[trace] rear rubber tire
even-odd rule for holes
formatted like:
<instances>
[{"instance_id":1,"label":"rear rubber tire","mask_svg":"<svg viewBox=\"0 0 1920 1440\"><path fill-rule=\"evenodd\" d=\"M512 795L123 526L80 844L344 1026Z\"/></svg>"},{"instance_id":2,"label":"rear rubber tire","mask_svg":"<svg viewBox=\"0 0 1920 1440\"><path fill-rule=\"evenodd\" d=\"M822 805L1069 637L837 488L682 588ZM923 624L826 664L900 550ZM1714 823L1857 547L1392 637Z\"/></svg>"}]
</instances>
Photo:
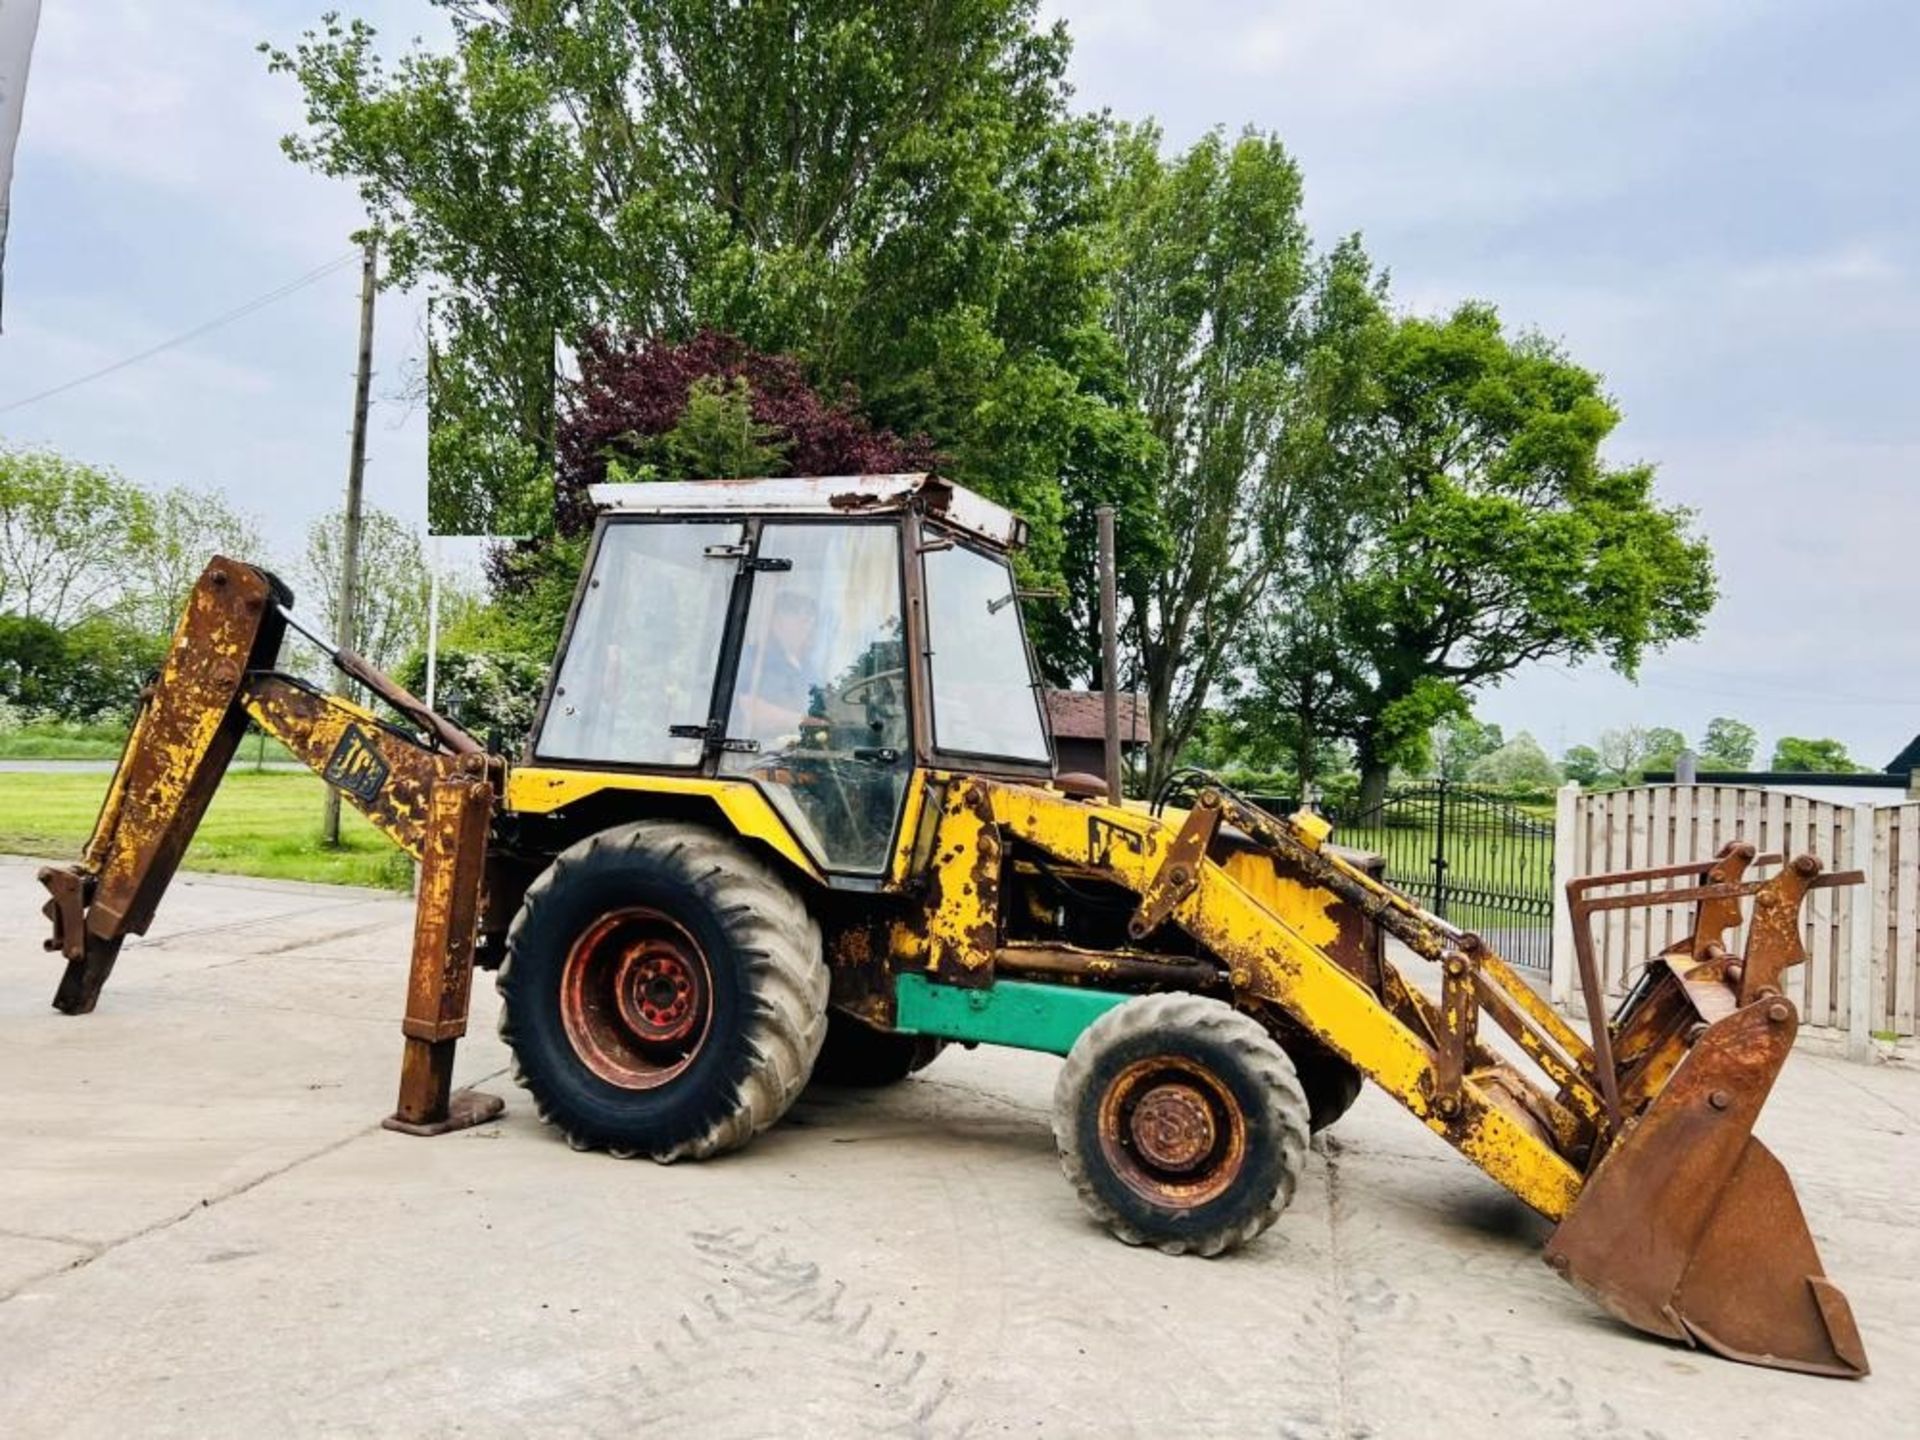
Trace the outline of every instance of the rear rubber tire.
<instances>
[{"instance_id":1,"label":"rear rubber tire","mask_svg":"<svg viewBox=\"0 0 1920 1440\"><path fill-rule=\"evenodd\" d=\"M825 1035L828 984L819 926L791 886L770 865L725 835L698 824L661 820L612 827L571 846L533 883L510 929L496 984L502 997L499 1031L514 1053L514 1078L532 1094L542 1119L560 1129L574 1147L667 1161L711 1156L740 1147L783 1115L804 1087ZM680 1067L642 1089L612 1082L583 1052L563 1010L563 990L575 950L610 916L639 907L671 923L700 958L706 1017L699 1040Z\"/></svg>"},{"instance_id":2,"label":"rear rubber tire","mask_svg":"<svg viewBox=\"0 0 1920 1440\"><path fill-rule=\"evenodd\" d=\"M812 1073L817 1083L852 1088L879 1088L898 1083L932 1063L944 1049L947 1041L938 1037L887 1031L874 1028L843 1012L833 1011L829 1016L826 1037Z\"/></svg>"},{"instance_id":3,"label":"rear rubber tire","mask_svg":"<svg viewBox=\"0 0 1920 1440\"><path fill-rule=\"evenodd\" d=\"M1357 1068L1340 1056L1315 1043L1287 1050L1308 1104L1311 1133L1318 1133L1335 1124L1356 1102L1364 1087L1364 1076Z\"/></svg>"},{"instance_id":4,"label":"rear rubber tire","mask_svg":"<svg viewBox=\"0 0 1920 1440\"><path fill-rule=\"evenodd\" d=\"M1218 1000L1182 993L1140 996L1108 1011L1084 1031L1067 1058L1056 1085L1053 1124L1062 1167L1088 1211L1125 1244L1154 1246L1168 1254L1221 1255L1246 1243L1270 1226L1290 1202L1304 1164L1309 1132L1309 1106L1291 1061L1260 1022ZM1208 1100L1207 1133L1216 1137L1197 1168L1176 1176L1157 1172L1132 1138L1139 1132L1116 1116L1143 1113L1146 1105L1125 1106L1137 1091L1144 1100L1185 1085Z\"/></svg>"}]
</instances>

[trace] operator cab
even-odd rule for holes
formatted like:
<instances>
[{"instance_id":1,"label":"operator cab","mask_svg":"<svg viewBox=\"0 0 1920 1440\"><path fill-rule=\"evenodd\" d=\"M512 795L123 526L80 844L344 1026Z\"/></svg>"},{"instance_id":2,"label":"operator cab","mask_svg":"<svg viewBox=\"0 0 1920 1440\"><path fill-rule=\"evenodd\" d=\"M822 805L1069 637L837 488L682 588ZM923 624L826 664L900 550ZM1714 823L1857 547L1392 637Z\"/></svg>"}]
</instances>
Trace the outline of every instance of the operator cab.
<instances>
[{"instance_id":1,"label":"operator cab","mask_svg":"<svg viewBox=\"0 0 1920 1440\"><path fill-rule=\"evenodd\" d=\"M887 868L914 764L1042 780L1053 773L1051 744L1008 556L1025 540L1025 523L1000 506L931 475L600 485L590 492L601 515L530 752L535 763L743 778L760 787L822 870L848 877L877 876Z\"/></svg>"}]
</instances>

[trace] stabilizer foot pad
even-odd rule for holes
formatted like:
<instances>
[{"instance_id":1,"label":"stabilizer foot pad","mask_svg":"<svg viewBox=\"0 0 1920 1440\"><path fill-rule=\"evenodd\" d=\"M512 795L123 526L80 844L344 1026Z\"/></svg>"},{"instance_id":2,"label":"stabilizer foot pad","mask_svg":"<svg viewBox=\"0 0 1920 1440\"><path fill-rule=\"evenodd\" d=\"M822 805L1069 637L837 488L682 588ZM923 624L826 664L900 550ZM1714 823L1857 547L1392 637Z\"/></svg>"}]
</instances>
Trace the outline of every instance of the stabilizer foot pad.
<instances>
[{"instance_id":1,"label":"stabilizer foot pad","mask_svg":"<svg viewBox=\"0 0 1920 1440\"><path fill-rule=\"evenodd\" d=\"M432 1137L485 1124L497 1119L505 1112L505 1101L500 1097L470 1089L460 1089L451 1096L446 1117L438 1121L414 1122L403 1119L397 1114L385 1118L381 1123L384 1128L413 1136Z\"/></svg>"}]
</instances>

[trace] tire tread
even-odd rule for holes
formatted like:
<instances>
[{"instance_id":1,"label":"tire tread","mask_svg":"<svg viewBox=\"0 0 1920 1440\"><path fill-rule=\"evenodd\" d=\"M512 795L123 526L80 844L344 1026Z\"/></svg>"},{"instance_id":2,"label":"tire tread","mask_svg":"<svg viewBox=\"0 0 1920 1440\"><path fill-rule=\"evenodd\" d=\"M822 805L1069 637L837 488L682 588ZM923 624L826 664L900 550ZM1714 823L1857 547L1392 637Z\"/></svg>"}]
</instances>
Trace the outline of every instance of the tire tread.
<instances>
[{"instance_id":1,"label":"tire tread","mask_svg":"<svg viewBox=\"0 0 1920 1440\"><path fill-rule=\"evenodd\" d=\"M1120 1241L1134 1246L1151 1245L1168 1254L1192 1253L1211 1258L1241 1247L1272 1225L1292 1200L1305 1159L1309 1136L1309 1107L1292 1062L1260 1022L1216 999L1180 992L1141 996L1113 1008L1088 1027L1070 1052L1056 1084L1052 1123L1062 1168L1086 1209ZM1217 1228L1199 1236L1155 1237L1120 1213L1097 1188L1079 1142L1079 1120L1098 1058L1111 1049L1150 1035L1190 1033L1209 1036L1231 1053L1256 1081L1281 1151L1279 1182L1272 1193L1237 1217L1226 1218Z\"/></svg>"},{"instance_id":2,"label":"tire tread","mask_svg":"<svg viewBox=\"0 0 1920 1440\"><path fill-rule=\"evenodd\" d=\"M530 886L510 929L496 983L502 998L498 1031L514 1054L513 1079L532 1094L542 1121L557 1126L575 1149L605 1148L624 1159L644 1152L659 1163L708 1158L740 1147L781 1118L802 1091L826 1035L829 974L822 958L821 930L800 896L772 866L720 832L692 822L648 819L600 831L563 851ZM647 1151L607 1145L570 1124L523 1066L515 1042L512 999L516 961L541 926L541 913L588 870L597 869L610 849L681 871L687 887L712 914L744 961L748 1010L745 1044L754 1058L719 1117L700 1134Z\"/></svg>"}]
</instances>

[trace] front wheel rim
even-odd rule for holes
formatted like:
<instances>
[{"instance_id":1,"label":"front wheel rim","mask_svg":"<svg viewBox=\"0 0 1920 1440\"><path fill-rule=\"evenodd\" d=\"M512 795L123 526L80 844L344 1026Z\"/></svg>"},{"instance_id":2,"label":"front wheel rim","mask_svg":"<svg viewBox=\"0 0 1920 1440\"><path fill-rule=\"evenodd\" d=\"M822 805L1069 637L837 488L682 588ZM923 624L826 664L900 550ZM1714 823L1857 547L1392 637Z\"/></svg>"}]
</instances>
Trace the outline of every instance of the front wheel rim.
<instances>
[{"instance_id":1,"label":"front wheel rim","mask_svg":"<svg viewBox=\"0 0 1920 1440\"><path fill-rule=\"evenodd\" d=\"M1102 1093L1097 1119L1099 1146L1109 1168L1131 1191L1160 1210L1191 1210L1217 1199L1233 1186L1245 1169L1248 1146L1247 1118L1224 1079L1207 1067L1182 1055L1159 1055L1132 1062L1115 1075Z\"/></svg>"},{"instance_id":2,"label":"front wheel rim","mask_svg":"<svg viewBox=\"0 0 1920 1440\"><path fill-rule=\"evenodd\" d=\"M704 1049L713 1022L713 974L703 948L684 927L657 909L629 907L607 913L586 929L570 948L562 970L560 993L561 1022L574 1053L596 1077L625 1090L651 1090L682 1075Z\"/></svg>"}]
</instances>

